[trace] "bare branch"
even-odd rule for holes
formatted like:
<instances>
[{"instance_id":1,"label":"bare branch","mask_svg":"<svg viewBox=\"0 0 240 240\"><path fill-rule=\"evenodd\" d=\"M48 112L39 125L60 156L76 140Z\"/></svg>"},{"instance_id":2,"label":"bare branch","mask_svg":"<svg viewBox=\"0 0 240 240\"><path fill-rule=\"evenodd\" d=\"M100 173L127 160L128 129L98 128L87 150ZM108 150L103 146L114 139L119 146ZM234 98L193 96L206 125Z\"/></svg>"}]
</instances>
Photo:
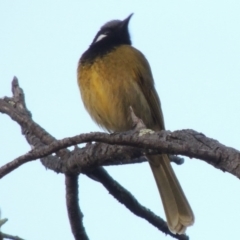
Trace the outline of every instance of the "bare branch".
<instances>
[{"instance_id":1,"label":"bare branch","mask_svg":"<svg viewBox=\"0 0 240 240\"><path fill-rule=\"evenodd\" d=\"M0 99L0 112L5 113L8 115L22 127L22 131L30 145L36 147L42 147L50 144L56 140L40 126L32 120L30 112L26 108L24 101L24 95L22 90L19 91L17 88L20 88L16 79L14 79L13 85L13 98L8 98ZM117 194L117 188L122 186L111 178L109 178L109 185L113 185L109 189L110 194L114 195L115 198L121 200L123 193L127 199L128 196L133 199L133 201L127 202L124 203L127 208L130 208L129 203L134 204L137 200L134 201L135 198L131 195L129 196L129 192L122 187L121 195ZM49 167L43 163L48 162L59 162L56 169L64 169L63 164L63 160L68 158L71 154L70 150L64 149L57 152L56 153L57 156L50 156L46 157L51 159L51 161L46 160L46 158L41 160L45 167ZM101 183L105 186L105 182L109 175L107 173L103 168L99 167L91 173L82 172L86 174L91 178ZM145 208L140 205L141 209L142 215L141 217L152 223L149 219L149 210ZM178 239L184 239L184 236L170 234ZM159 229L161 230L160 224ZM135 207L138 208L138 205Z\"/></svg>"},{"instance_id":2,"label":"bare branch","mask_svg":"<svg viewBox=\"0 0 240 240\"><path fill-rule=\"evenodd\" d=\"M66 195L66 202L68 214L69 219L73 235L74 235L75 239L76 240L89 240L84 227L83 224L83 215L79 207L78 192L78 175L65 175Z\"/></svg>"},{"instance_id":3,"label":"bare branch","mask_svg":"<svg viewBox=\"0 0 240 240\"><path fill-rule=\"evenodd\" d=\"M121 133L109 135L105 133L99 133L83 134L70 138L57 141L52 137L43 129L39 125L32 121L28 110L24 111L25 103L21 103L19 99L23 100L24 98L23 92L17 89L16 79L14 79L13 83L15 91L13 99L11 98L0 99L0 111L9 115L14 120L18 122L22 127L24 134L34 138L39 138L44 144L49 145L42 148L37 148L31 151L24 156L19 157L13 164L13 162L1 168L0 177L23 163L37 158L46 156L63 148L80 143L93 141L104 142L110 144L116 144L127 145L138 148L142 148L146 150L135 149L135 156L131 156L131 158L135 158L147 153L150 154L148 149L154 150L153 154L158 152L172 154L179 154L204 160L215 167L228 172L240 178L240 170L239 166L240 160L240 152L232 148L226 147L215 140L206 137L202 134L191 130L174 131L176 132L165 131L143 134L143 129L132 134ZM76 169L80 170L85 167L100 165L109 165L109 162L101 161L97 161L93 154L92 158L83 159L77 161L69 159L69 161L65 162L64 171L60 169L59 171L76 172ZM111 154L118 153L119 147L113 146L111 149ZM110 148L103 144L102 155L105 154ZM117 164L125 163L123 158ZM34 135L28 134L30 132L34 132ZM125 158L127 161L129 164L129 158ZM29 143L32 145L37 146L37 144ZM46 161L44 166L48 167ZM30 142L34 142L32 138ZM64 149L64 154L67 152ZM76 158L79 159L79 154ZM100 153L101 149L97 152Z\"/></svg>"},{"instance_id":4,"label":"bare branch","mask_svg":"<svg viewBox=\"0 0 240 240\"><path fill-rule=\"evenodd\" d=\"M47 146L34 149L10 163L4 169L8 169L15 164L17 166L32 160L45 157L62 149L70 146L86 142L97 141L115 145L115 144L136 147L129 150L132 152L131 158L134 154L138 157L142 155L160 153L179 154L204 160L215 167L228 172L240 178L240 152L232 148L224 146L215 140L206 137L202 134L192 130L184 130L172 132L168 131L153 132L153 131L142 134L142 130L136 132L111 134L97 132L86 134L81 134L73 137L67 138L53 142ZM100 149L95 149L93 156L86 159L79 158L79 155L75 155L72 159L65 160L63 165L67 172L80 172L82 169L94 166L109 165L109 162L106 163L106 157L101 159L103 161L95 160L96 152L98 157L109 150L107 145L101 145ZM119 152L114 149L120 149L116 146L111 147L111 156L113 159L115 152L119 157ZM0 168L0 177L4 175L3 170ZM115 158L110 162L116 164ZM124 159L121 159L121 164L124 164ZM150 149L155 151L150 151L146 149Z\"/></svg>"},{"instance_id":5,"label":"bare branch","mask_svg":"<svg viewBox=\"0 0 240 240\"><path fill-rule=\"evenodd\" d=\"M61 147L65 147L85 142L93 141L104 142L110 144L127 145L132 147L145 149L144 152L140 152L144 155L149 154L163 153L174 154L179 154L200 159L212 165L217 168L230 173L240 178L240 152L233 148L224 146L224 145L213 139L206 137L202 134L192 130L182 130L173 132L167 131L153 132L141 135L141 131L131 134L121 133L109 135L105 133L97 133L83 134L70 138L64 139L54 143L43 149L46 155L49 148L58 150L61 144ZM81 168L88 167L92 164L96 166L96 162L84 161L82 158L80 162L75 162L72 166L70 161L66 163L69 169L73 168L75 169L80 166ZM151 149L155 151L148 152L146 149ZM98 163L100 165L104 165L105 162ZM135 149L135 151L140 151L139 149ZM120 163L124 163L123 159Z\"/></svg>"},{"instance_id":6,"label":"bare branch","mask_svg":"<svg viewBox=\"0 0 240 240\"><path fill-rule=\"evenodd\" d=\"M49 143L55 140L55 139L36 123L32 121L31 114L27 109L25 103L23 90L18 86L18 81L15 77L12 82L12 86L13 98L4 98L4 101L8 103L8 105L4 104L0 99L0 106L2 102L3 103L4 109L7 112L12 114L8 114L10 117L19 123L22 129L22 132L25 136L29 144L33 147L43 147L45 142ZM78 176L65 176L66 184L66 200L69 217L70 222L73 234L75 239L88 240L88 238L85 232L84 227L82 221L82 214L80 208L78 204ZM58 157L49 155L46 159L53 161L68 154L68 150L62 150L57 153ZM5 168L6 171L18 167L21 162L21 158L20 161L17 161L7 164L9 168ZM34 131L35 135L31 133Z\"/></svg>"},{"instance_id":7,"label":"bare branch","mask_svg":"<svg viewBox=\"0 0 240 240\"><path fill-rule=\"evenodd\" d=\"M0 219L0 229L2 226L3 225L9 220L6 218L2 219Z\"/></svg>"},{"instance_id":8,"label":"bare branch","mask_svg":"<svg viewBox=\"0 0 240 240\"><path fill-rule=\"evenodd\" d=\"M0 231L0 240L6 239L19 240L25 240L21 238L20 237L7 234L4 233ZM8 220L7 218L1 219L1 215L0 218L0 229Z\"/></svg>"},{"instance_id":9,"label":"bare branch","mask_svg":"<svg viewBox=\"0 0 240 240\"><path fill-rule=\"evenodd\" d=\"M161 218L157 216L150 210L143 206L133 197L131 193L124 188L117 182L103 169L104 168L99 169L100 168L93 170L89 173L90 177L94 175L95 180L101 179L101 182L104 187L110 192L110 194L126 207L133 213L138 216L145 219L150 223L161 231L172 236L173 237L180 240L185 240L189 239L188 236L184 235L176 235L170 232L165 221Z\"/></svg>"},{"instance_id":10,"label":"bare branch","mask_svg":"<svg viewBox=\"0 0 240 240\"><path fill-rule=\"evenodd\" d=\"M11 234L0 233L2 235L3 239L17 240L25 240L17 236L9 235Z\"/></svg>"}]
</instances>

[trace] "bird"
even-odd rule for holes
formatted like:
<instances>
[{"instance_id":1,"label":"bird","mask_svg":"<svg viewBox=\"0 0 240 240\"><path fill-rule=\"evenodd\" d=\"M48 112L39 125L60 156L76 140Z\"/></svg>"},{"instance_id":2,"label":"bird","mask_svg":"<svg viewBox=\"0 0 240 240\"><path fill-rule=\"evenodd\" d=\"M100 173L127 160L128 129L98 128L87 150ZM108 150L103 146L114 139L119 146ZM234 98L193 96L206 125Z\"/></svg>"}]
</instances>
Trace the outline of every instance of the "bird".
<instances>
[{"instance_id":1,"label":"bird","mask_svg":"<svg viewBox=\"0 0 240 240\"><path fill-rule=\"evenodd\" d=\"M136 116L142 120L148 129L155 131L165 130L164 120L159 97L156 90L153 77L150 66L145 56L138 50L132 46L131 40L128 28L129 22L133 14L131 14L123 20L113 20L106 23L100 28L89 47L82 55L78 63L77 72L77 80L83 104L93 120L101 127L110 133L128 131L132 129L132 121L129 112L129 108L131 107ZM168 227L171 232L177 234L181 234L185 233L186 229L194 223L194 214L175 174L171 166L168 154L158 154L147 157L161 197L166 217Z\"/></svg>"}]
</instances>

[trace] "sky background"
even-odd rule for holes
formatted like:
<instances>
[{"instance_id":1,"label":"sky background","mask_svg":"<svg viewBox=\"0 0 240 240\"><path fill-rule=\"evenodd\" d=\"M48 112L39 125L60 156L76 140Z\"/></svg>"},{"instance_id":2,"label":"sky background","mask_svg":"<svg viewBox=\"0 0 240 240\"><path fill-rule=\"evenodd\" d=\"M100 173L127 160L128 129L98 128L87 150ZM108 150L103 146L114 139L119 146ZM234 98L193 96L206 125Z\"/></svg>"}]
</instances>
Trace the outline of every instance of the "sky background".
<instances>
[{"instance_id":1,"label":"sky background","mask_svg":"<svg viewBox=\"0 0 240 240\"><path fill-rule=\"evenodd\" d=\"M115 1L100 0L96 1L36 1L24 0L18 1L0 0L0 97L11 96L11 82L14 75L18 77L19 82L25 93L27 106L33 115L33 119L54 136L59 139L82 133L86 133L101 130L92 121L82 104L76 80L76 70L79 57L88 47L100 27L109 20L126 18L130 13L134 13L129 25L133 46L142 51L150 63L158 92L161 100L167 130L193 129L219 141L225 145L240 149L240 129L239 125L240 93L240 1L202 0L162 1L133 1L129 0ZM21 167L0 180L0 205L2 216L10 219L2 229L6 233L18 235L26 240L60 240L73 239L68 221L65 203L65 193L64 176L45 169L38 160ZM240 210L240 182L236 177L218 170L202 161L185 157L185 165L173 166L194 211L196 219L195 225L188 229L187 233L193 240L224 239L239 240ZM101 184L81 175L79 181L80 203L84 216L84 225L91 240L115 240L130 239L147 240L171 239L144 220L137 217L115 200ZM110 174L125 187L144 205L160 216L164 217L163 209L153 177L147 163L137 165L106 168ZM21 134L19 126L6 115L0 115L0 164L2 165L27 152L31 149Z\"/></svg>"}]
</instances>

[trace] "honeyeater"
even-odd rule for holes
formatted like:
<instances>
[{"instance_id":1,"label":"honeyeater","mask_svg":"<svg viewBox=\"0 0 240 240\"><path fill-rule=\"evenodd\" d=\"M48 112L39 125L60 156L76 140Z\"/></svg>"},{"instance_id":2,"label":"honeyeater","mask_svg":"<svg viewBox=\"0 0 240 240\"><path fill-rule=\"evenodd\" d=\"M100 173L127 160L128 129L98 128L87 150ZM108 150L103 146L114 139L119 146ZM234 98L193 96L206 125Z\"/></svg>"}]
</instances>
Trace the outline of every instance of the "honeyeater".
<instances>
[{"instance_id":1,"label":"honeyeater","mask_svg":"<svg viewBox=\"0 0 240 240\"><path fill-rule=\"evenodd\" d=\"M79 61L77 72L78 83L83 103L85 107L95 122L103 128L110 132L118 132L131 130L132 126L132 122L129 111L129 107L131 106L136 116L143 120L147 128L157 131L165 129L163 115L159 98L154 86L154 82L150 66L144 55L138 50L132 46L128 29L128 24L132 14L123 21L115 20L108 22L99 30L90 46L82 55ZM171 232L181 234L185 232L187 227L193 224L194 220L194 215L176 176L170 164L169 157L165 154L148 156L149 163L155 179L162 201L166 216L168 226Z\"/></svg>"}]
</instances>

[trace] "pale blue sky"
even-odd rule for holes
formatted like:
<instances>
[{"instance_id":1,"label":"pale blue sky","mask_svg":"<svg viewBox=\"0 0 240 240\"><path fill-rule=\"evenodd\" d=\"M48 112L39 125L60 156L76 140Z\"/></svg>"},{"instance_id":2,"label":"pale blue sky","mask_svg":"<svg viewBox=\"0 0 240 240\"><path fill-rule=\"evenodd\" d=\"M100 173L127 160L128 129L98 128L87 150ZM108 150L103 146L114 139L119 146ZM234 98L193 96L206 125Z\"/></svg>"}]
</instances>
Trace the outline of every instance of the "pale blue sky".
<instances>
[{"instance_id":1,"label":"pale blue sky","mask_svg":"<svg viewBox=\"0 0 240 240\"><path fill-rule=\"evenodd\" d=\"M35 121L56 137L61 138L99 130L89 117L82 104L76 81L76 70L78 59L87 48L101 25L112 19L123 19L133 11L134 15L130 22L130 29L133 45L144 53L152 68L157 90L161 99L167 130L175 130L189 128L202 132L208 136L217 139L224 144L240 149L239 138L240 134L239 119L240 102L239 98L240 80L240 0L232 1L202 0L162 1L109 1L36 1L24 0L18 1L0 0L0 97L11 95L11 80L15 74L25 92L27 105ZM68 222L65 204L64 176L45 169L38 160L21 167L0 181L0 205L3 217L9 218L9 222L2 228L4 232L15 234L29 240L73 239ZM181 167L173 166L196 215L196 223L187 232L193 240L212 239L239 239L240 191L240 183L238 179L198 160L186 158L185 164ZM91 240L118 240L127 239L150 240L170 239L142 219L136 217L111 197L101 185L81 175L80 180L80 203L84 216L84 225ZM147 163L137 165L107 168L113 177L134 194L140 202L164 218L162 206L153 177ZM21 134L19 126L5 115L0 115L0 161L1 165L28 151L30 148Z\"/></svg>"}]
</instances>

